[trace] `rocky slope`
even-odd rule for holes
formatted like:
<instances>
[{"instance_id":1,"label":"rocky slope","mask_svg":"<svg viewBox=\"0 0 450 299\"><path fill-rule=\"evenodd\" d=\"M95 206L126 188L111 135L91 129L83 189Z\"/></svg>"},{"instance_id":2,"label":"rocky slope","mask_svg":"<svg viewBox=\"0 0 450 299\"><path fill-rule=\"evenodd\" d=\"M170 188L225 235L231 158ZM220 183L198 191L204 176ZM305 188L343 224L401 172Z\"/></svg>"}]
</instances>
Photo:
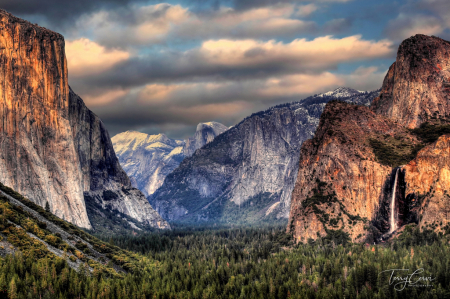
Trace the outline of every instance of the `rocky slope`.
<instances>
[{"instance_id":1,"label":"rocky slope","mask_svg":"<svg viewBox=\"0 0 450 299\"><path fill-rule=\"evenodd\" d=\"M122 274L139 267L140 262L135 254L103 242L71 224L46 211L41 207L13 190L0 183L0 206L2 213L0 220L0 255L4 256L19 251L26 257L31 254L35 260L48 259L56 262L65 260L69 266L81 272L85 266L88 272L97 272L109 277L123 278Z\"/></svg>"},{"instance_id":2,"label":"rocky slope","mask_svg":"<svg viewBox=\"0 0 450 299\"><path fill-rule=\"evenodd\" d=\"M298 166L298 152L303 141L311 138L318 124L320 115L326 103L345 92L350 94L342 100L366 104L377 96L378 92L360 92L349 89L339 89L327 95L316 95L299 102L281 105L252 115L216 138L210 143L195 152L192 157L186 158L166 179L164 183L148 200L162 216L173 221L194 222L199 221L214 221L235 223L242 222L246 223L275 218L287 219L291 195L295 182Z\"/></svg>"},{"instance_id":3,"label":"rocky slope","mask_svg":"<svg viewBox=\"0 0 450 299\"><path fill-rule=\"evenodd\" d=\"M128 131L114 136L112 140L115 151L124 170L135 182L135 187L141 190L147 196L154 193L162 184L166 176L174 170L181 162L184 158L183 149L185 142L171 139L164 134L154 135L150 135L134 131Z\"/></svg>"},{"instance_id":4,"label":"rocky slope","mask_svg":"<svg viewBox=\"0 0 450 299\"><path fill-rule=\"evenodd\" d=\"M95 200L99 206L120 212L156 227L159 221L162 227L168 226L151 207L140 192L132 189L129 179L119 164L107 132L102 123L69 88L63 37L59 34L17 18L0 9L0 57L1 61L0 114L1 123L0 140L1 147L0 156L0 181L20 192L42 207L48 200L52 213L83 228L91 228L85 200ZM115 196L104 197L105 191L113 192Z\"/></svg>"},{"instance_id":5,"label":"rocky slope","mask_svg":"<svg viewBox=\"0 0 450 299\"><path fill-rule=\"evenodd\" d=\"M386 75L380 96L372 102L370 109L336 102L328 105L322 115L319 127L313 139L304 143L301 150L300 166L297 181L293 192L288 230L292 231L298 242L321 236L348 233L351 239L361 241L366 239L370 242L380 240L408 223L418 223L420 227L431 226L435 229L441 229L448 223L449 199L448 192L449 180L448 141L450 130L447 120L449 110L444 100L449 95L444 83L448 76L445 67L448 63L450 44L438 38L418 35L406 40L400 45L396 61Z\"/></svg>"}]
</instances>

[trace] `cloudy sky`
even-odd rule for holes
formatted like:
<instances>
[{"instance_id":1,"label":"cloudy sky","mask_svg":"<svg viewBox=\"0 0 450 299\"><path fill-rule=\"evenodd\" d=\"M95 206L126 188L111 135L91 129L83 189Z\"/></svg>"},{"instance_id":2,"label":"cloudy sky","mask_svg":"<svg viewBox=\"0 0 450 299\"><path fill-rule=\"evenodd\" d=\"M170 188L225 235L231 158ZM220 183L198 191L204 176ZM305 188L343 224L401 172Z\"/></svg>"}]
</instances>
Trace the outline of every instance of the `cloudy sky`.
<instances>
[{"instance_id":1,"label":"cloudy sky","mask_svg":"<svg viewBox=\"0 0 450 299\"><path fill-rule=\"evenodd\" d=\"M99 115L109 129L111 136L126 130L136 130L148 133L164 133L173 138L183 138L192 135L198 122L219 121L228 126L235 124L250 114L280 103L299 100L310 95L345 86L361 90L378 89L389 66L395 59L396 49L402 40L418 33L438 36L450 40L450 0L377 0L318 0L314 1L294 0L194 0L165 2L130 0L80 0L76 1L46 0L0 0L0 7L18 16L65 35L70 85L84 100L89 108Z\"/></svg>"}]
</instances>

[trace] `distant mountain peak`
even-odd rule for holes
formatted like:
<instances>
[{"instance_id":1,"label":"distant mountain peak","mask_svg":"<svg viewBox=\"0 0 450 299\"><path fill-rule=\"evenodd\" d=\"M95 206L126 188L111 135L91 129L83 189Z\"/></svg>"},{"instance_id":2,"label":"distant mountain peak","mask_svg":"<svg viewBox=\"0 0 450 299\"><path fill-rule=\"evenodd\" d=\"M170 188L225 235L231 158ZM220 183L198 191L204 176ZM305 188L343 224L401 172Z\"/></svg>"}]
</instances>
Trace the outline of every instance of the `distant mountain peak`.
<instances>
[{"instance_id":1,"label":"distant mountain peak","mask_svg":"<svg viewBox=\"0 0 450 299\"><path fill-rule=\"evenodd\" d=\"M227 127L217 122L212 121L198 124L195 135L186 141L172 139L168 137L163 133L151 135L131 130L115 135L112 140L115 151L123 168L129 176L133 178L137 187L147 196L151 195L164 181L165 177L175 169L185 157L212 140L218 135L227 130Z\"/></svg>"},{"instance_id":2,"label":"distant mountain peak","mask_svg":"<svg viewBox=\"0 0 450 299\"><path fill-rule=\"evenodd\" d=\"M323 93L316 96L321 97L327 96L329 97L342 98L347 97L355 95L362 93L366 93L363 91L359 91L351 88L345 87L339 87L334 90Z\"/></svg>"},{"instance_id":3,"label":"distant mountain peak","mask_svg":"<svg viewBox=\"0 0 450 299\"><path fill-rule=\"evenodd\" d=\"M187 140L185 145L184 152L185 156L192 156L196 150L202 147L213 140L217 136L228 130L228 127L222 124L217 122L212 121L210 122L200 123L197 125L196 132L193 137L191 137Z\"/></svg>"},{"instance_id":4,"label":"distant mountain peak","mask_svg":"<svg viewBox=\"0 0 450 299\"><path fill-rule=\"evenodd\" d=\"M148 198L153 207L167 219L187 223L207 222L211 223L249 223L270 219L286 219L289 213L290 203L299 165L300 149L302 142L313 137L319 122L319 118L327 102L337 99L347 102L368 106L380 92L360 92L346 88L340 88L330 93L343 96L312 96L297 102L281 104L253 114L217 137L211 142L185 158L181 164L169 175L165 178L164 183ZM201 124L202 131L196 131L195 138L204 138L213 131L206 124ZM345 98L344 93L352 95ZM186 147L192 141L186 141Z\"/></svg>"},{"instance_id":5,"label":"distant mountain peak","mask_svg":"<svg viewBox=\"0 0 450 299\"><path fill-rule=\"evenodd\" d=\"M217 122L212 121L210 122L200 123L197 125L196 132L204 130L206 128L211 128L217 136L218 135L228 129L228 128L222 124Z\"/></svg>"}]
</instances>

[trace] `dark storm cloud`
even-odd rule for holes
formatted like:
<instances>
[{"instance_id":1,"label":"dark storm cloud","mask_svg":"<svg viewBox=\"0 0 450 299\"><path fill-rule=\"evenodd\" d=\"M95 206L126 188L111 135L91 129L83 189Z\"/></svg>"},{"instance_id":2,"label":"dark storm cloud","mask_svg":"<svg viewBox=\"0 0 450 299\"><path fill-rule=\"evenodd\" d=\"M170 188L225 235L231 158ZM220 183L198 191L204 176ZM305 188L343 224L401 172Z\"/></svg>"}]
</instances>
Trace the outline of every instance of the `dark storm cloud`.
<instances>
[{"instance_id":1,"label":"dark storm cloud","mask_svg":"<svg viewBox=\"0 0 450 299\"><path fill-rule=\"evenodd\" d=\"M150 83L168 83L180 81L189 81L194 82L198 80L205 81L212 81L235 80L250 78L262 78L279 74L285 74L299 70L291 67L288 60L283 62L275 61L268 61L265 65L243 66L234 66L211 64L206 61L198 54L188 55L186 58L176 54L171 54L166 56L138 58L133 58L118 64L113 68L100 75L86 76L79 78L70 78L72 84L82 87L82 82L86 82L88 89L92 86L103 87L110 87L119 86L122 88L130 88L139 86Z\"/></svg>"},{"instance_id":2,"label":"dark storm cloud","mask_svg":"<svg viewBox=\"0 0 450 299\"><path fill-rule=\"evenodd\" d=\"M80 16L86 13L90 13L102 9L110 9L123 7L131 4L146 3L150 1L136 0L75 0L71 1L51 0L0 0L0 7L18 16L25 17L40 16L45 18L49 23L58 27L64 24L70 23L76 20Z\"/></svg>"}]
</instances>

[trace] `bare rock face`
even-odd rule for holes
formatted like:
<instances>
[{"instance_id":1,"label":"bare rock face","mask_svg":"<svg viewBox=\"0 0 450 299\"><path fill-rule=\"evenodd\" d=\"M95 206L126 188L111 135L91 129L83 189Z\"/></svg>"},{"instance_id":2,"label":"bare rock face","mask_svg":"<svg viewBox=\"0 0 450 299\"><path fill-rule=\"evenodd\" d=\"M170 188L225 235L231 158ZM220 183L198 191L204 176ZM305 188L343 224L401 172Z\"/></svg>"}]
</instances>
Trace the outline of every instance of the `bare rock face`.
<instances>
[{"instance_id":1,"label":"bare rock face","mask_svg":"<svg viewBox=\"0 0 450 299\"><path fill-rule=\"evenodd\" d=\"M104 209L120 212L150 226L164 229L170 227L151 206L142 193L137 189L133 187L129 178L121 166L113 148L113 144L106 129L100 119L91 111L87 108L81 98L70 89L69 100L70 98L69 111L69 116L76 148L82 173L82 182L85 200L90 201L94 200L96 205L89 205L87 207L100 206ZM101 211L87 209L88 215L92 213L101 213Z\"/></svg>"},{"instance_id":2,"label":"bare rock face","mask_svg":"<svg viewBox=\"0 0 450 299\"><path fill-rule=\"evenodd\" d=\"M202 147L206 144L210 142L217 136L229 129L222 124L217 122L208 122L206 123L202 123L198 124L196 131L193 137L189 138L184 146L183 152L186 157L192 156L196 150Z\"/></svg>"},{"instance_id":3,"label":"bare rock face","mask_svg":"<svg viewBox=\"0 0 450 299\"><path fill-rule=\"evenodd\" d=\"M0 179L4 184L13 188L43 207L48 200L51 209L56 215L81 227L87 228L91 227L86 211L78 159L69 118L69 90L67 78L67 66L64 47L64 40L61 35L19 19L0 9L0 85L0 114L2 120L0 134Z\"/></svg>"},{"instance_id":4,"label":"bare rock face","mask_svg":"<svg viewBox=\"0 0 450 299\"><path fill-rule=\"evenodd\" d=\"M143 192L145 196L151 195L163 184L165 177L175 169L181 162L184 158L183 150L184 142L182 141L170 139L165 134L154 135L150 135L134 131L129 131L115 135L112 139L113 145L116 153L123 168L128 175L136 181L135 186Z\"/></svg>"},{"instance_id":5,"label":"bare rock face","mask_svg":"<svg viewBox=\"0 0 450 299\"><path fill-rule=\"evenodd\" d=\"M368 221L373 219L380 208L380 198L384 198L383 189L384 185L391 175L392 167L381 162L374 149L373 142L408 144L411 151L418 142L406 129L387 118L372 112L369 108L340 102L332 102L327 105L321 119L319 126L313 139L304 142L301 149L298 176L292 196L290 215L290 226L297 241L306 241L310 238L315 239L319 236L325 236L330 230L341 230L348 233L352 240L361 240L366 234L366 228Z\"/></svg>"},{"instance_id":6,"label":"bare rock face","mask_svg":"<svg viewBox=\"0 0 450 299\"><path fill-rule=\"evenodd\" d=\"M348 233L352 240L363 241L366 237L373 241L388 237L404 224L413 223L438 231L449 223L450 199L448 192L450 170L449 165L450 142L449 105L449 85L450 43L435 37L417 35L404 41L400 46L396 61L389 70L384 80L380 96L372 102L370 109L339 103L330 103L322 115L319 127L314 138L303 143L298 178L293 193L288 230L292 231L298 241L304 241L326 235L338 230Z\"/></svg>"},{"instance_id":7,"label":"bare rock face","mask_svg":"<svg viewBox=\"0 0 450 299\"><path fill-rule=\"evenodd\" d=\"M442 136L435 142L425 147L418 153L416 158L403 167L406 175L405 179L406 183L406 197L417 203L420 208L419 212L421 216L419 224L421 228L433 225L438 228L446 226L450 221L450 192L449 188L450 184L450 134Z\"/></svg>"},{"instance_id":8,"label":"bare rock face","mask_svg":"<svg viewBox=\"0 0 450 299\"><path fill-rule=\"evenodd\" d=\"M419 127L423 123L435 119L450 119L450 42L434 37L418 34L402 42L398 50L396 62L392 64L384 80L381 95L372 103L372 111L396 120L401 124L409 128Z\"/></svg>"},{"instance_id":9,"label":"bare rock face","mask_svg":"<svg viewBox=\"0 0 450 299\"><path fill-rule=\"evenodd\" d=\"M340 89L335 92L313 96L299 102L284 104L253 114L217 137L211 142L199 149L190 157L185 158L178 168L168 175L164 183L149 199L152 205L166 219L183 222L194 222L203 221L207 222L246 223L259 221L286 220L288 216L292 191L296 180L300 147L304 140L312 137L318 124L320 115L327 102L338 97L346 101L362 103L370 102L379 92L360 92L349 89Z\"/></svg>"},{"instance_id":10,"label":"bare rock face","mask_svg":"<svg viewBox=\"0 0 450 299\"><path fill-rule=\"evenodd\" d=\"M143 199L143 195L131 190L126 196L122 196L122 191L132 189L130 181L117 160L108 134L102 123L69 88L63 37L59 34L17 18L0 9L0 56L1 62L0 113L1 119L0 144L0 181L43 207L48 200L52 213L83 228L92 228L86 209L85 196L100 193L107 189L118 194L118 198L112 207L149 223L162 222L162 227L169 226L155 213L145 214L153 208ZM95 196L100 203L102 196Z\"/></svg>"}]
</instances>

